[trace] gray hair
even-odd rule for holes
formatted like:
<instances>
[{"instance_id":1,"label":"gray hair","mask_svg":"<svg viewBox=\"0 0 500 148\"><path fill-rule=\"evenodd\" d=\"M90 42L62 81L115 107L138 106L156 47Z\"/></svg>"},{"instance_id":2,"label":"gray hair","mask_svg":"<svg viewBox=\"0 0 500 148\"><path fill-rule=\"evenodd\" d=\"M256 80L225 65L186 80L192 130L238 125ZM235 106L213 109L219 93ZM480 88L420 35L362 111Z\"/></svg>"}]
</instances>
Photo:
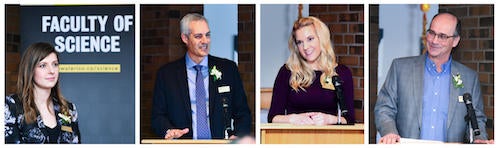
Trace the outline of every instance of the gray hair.
<instances>
[{"instance_id":1,"label":"gray hair","mask_svg":"<svg viewBox=\"0 0 500 148\"><path fill-rule=\"evenodd\" d=\"M180 24L180 28L181 34L189 35L191 31L190 29L189 31L189 24L193 21L204 21L208 23L207 19L202 15L197 13L190 13L188 14L187 14L181 19Z\"/></svg>"}]
</instances>

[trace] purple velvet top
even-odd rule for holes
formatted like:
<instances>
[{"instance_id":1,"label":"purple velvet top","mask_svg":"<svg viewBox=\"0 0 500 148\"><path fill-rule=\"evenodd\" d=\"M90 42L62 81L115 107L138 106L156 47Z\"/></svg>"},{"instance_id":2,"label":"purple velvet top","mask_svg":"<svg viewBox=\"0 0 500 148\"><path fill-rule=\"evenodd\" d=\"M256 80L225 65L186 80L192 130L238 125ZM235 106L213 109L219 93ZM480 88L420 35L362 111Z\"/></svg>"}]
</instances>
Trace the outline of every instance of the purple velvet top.
<instances>
[{"instance_id":1,"label":"purple velvet top","mask_svg":"<svg viewBox=\"0 0 500 148\"><path fill-rule=\"evenodd\" d=\"M268 116L268 122L271 123L275 115L283 115L296 113L313 112L320 112L333 115L337 115L337 99L335 91L322 88L319 78L323 72L319 71L315 71L316 77L311 85L305 89L306 91L299 89L299 92L294 91L289 84L289 80L291 76L291 71L286 68L286 65L281 67L275 81L273 91L272 100ZM343 82L343 91L345 103L348 110L348 116L344 118L350 123L354 123L355 121L353 101L353 83L351 71L345 65L337 65L336 71Z\"/></svg>"}]
</instances>

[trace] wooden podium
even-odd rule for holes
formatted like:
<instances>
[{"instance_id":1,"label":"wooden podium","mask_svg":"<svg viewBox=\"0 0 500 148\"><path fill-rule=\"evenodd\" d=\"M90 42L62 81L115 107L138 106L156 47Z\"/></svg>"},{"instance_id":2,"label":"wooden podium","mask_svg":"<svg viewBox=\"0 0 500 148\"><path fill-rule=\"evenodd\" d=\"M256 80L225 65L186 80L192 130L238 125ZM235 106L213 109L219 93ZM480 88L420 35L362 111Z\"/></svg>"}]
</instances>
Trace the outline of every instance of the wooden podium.
<instances>
[{"instance_id":1,"label":"wooden podium","mask_svg":"<svg viewBox=\"0 0 500 148\"><path fill-rule=\"evenodd\" d=\"M269 123L265 124L261 124L261 143L264 144L364 144L364 124L346 125L338 125L316 126L306 126L286 124L276 123Z\"/></svg>"},{"instance_id":2,"label":"wooden podium","mask_svg":"<svg viewBox=\"0 0 500 148\"><path fill-rule=\"evenodd\" d=\"M169 140L161 139L144 139L140 141L143 144L227 144L231 142L231 140L216 139L208 140L200 140L182 139Z\"/></svg>"}]
</instances>

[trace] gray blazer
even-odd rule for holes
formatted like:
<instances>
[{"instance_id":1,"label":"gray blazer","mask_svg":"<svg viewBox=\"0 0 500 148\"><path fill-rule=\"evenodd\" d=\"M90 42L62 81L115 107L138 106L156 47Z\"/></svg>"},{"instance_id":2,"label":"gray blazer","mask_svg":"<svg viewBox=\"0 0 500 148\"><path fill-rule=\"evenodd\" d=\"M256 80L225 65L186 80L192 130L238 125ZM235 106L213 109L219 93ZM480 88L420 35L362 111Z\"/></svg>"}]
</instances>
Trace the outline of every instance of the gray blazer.
<instances>
[{"instance_id":1,"label":"gray blazer","mask_svg":"<svg viewBox=\"0 0 500 148\"><path fill-rule=\"evenodd\" d=\"M377 101L374 108L375 122L376 127L381 136L391 133L397 134L404 138L411 138L420 139L420 130L422 123L423 83L425 59L425 55L411 57L401 58L393 60L384 84L379 92ZM461 142L468 141L469 137L468 125L464 119L467 113L466 105L462 102L459 102L458 97L466 93L471 93L473 104L481 134L474 139L487 139L487 134L485 129L486 117L483 111L483 103L478 76L476 72L463 65L456 61L452 60L451 65L451 71L453 75L460 74L464 84L464 88L455 88L450 82L450 94L447 124L447 142Z\"/></svg>"}]
</instances>

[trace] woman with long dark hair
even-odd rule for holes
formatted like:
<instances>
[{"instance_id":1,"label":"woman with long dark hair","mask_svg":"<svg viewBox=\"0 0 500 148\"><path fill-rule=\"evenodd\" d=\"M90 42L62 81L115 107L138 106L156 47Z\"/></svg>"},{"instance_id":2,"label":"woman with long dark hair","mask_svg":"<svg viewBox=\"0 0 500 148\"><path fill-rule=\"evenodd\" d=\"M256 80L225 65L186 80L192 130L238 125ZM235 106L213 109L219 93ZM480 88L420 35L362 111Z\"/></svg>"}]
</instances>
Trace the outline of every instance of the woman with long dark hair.
<instances>
[{"instance_id":1,"label":"woman with long dark hair","mask_svg":"<svg viewBox=\"0 0 500 148\"><path fill-rule=\"evenodd\" d=\"M19 69L16 94L6 96L5 103L5 139L6 143L81 143L78 125L76 106L65 99L62 94L59 87L59 59L58 54L52 45L47 43L36 43L29 46L23 54L19 65Z\"/></svg>"}]
</instances>

